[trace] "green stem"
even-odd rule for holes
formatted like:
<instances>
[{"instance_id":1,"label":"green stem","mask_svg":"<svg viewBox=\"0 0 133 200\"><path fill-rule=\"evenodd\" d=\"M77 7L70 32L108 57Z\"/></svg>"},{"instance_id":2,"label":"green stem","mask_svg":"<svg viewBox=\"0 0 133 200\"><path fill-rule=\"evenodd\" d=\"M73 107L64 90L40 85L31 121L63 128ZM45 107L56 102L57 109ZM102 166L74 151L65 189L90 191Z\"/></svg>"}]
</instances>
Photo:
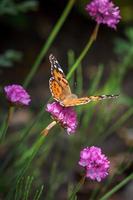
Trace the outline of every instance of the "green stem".
<instances>
[{"instance_id":1,"label":"green stem","mask_svg":"<svg viewBox=\"0 0 133 200\"><path fill-rule=\"evenodd\" d=\"M99 24L97 24L94 29L94 30L85 47L78 58L75 63L71 68L67 76L67 79L70 79L71 76L81 62L85 56L95 40L96 40L99 28Z\"/></svg>"},{"instance_id":2,"label":"green stem","mask_svg":"<svg viewBox=\"0 0 133 200\"><path fill-rule=\"evenodd\" d=\"M77 192L78 192L83 184L84 184L86 176L84 175L80 180L79 182L74 188L72 192L72 193L68 199L70 200L74 200Z\"/></svg>"},{"instance_id":3,"label":"green stem","mask_svg":"<svg viewBox=\"0 0 133 200\"><path fill-rule=\"evenodd\" d=\"M101 198L98 200L106 200L112 195L125 185L127 183L131 180L133 179L133 173L130 174L130 175L117 185L111 190L108 192Z\"/></svg>"},{"instance_id":4,"label":"green stem","mask_svg":"<svg viewBox=\"0 0 133 200\"><path fill-rule=\"evenodd\" d=\"M20 163L22 159L23 161L28 154L29 159L28 157L28 162L26 162L26 164L22 170L20 172L18 176L20 178L17 180L21 180L20 179L24 174L29 167L36 154L37 154L43 144L45 140L46 135L48 134L49 130L53 128L57 123L58 122L54 121L48 125L41 133L41 136L32 147L29 151L24 154L23 155L21 158Z\"/></svg>"},{"instance_id":5,"label":"green stem","mask_svg":"<svg viewBox=\"0 0 133 200\"><path fill-rule=\"evenodd\" d=\"M1 131L0 136L2 140L5 138L6 133L9 126L10 122L14 109L14 107L12 106L10 106L8 112L7 116L4 122L3 123Z\"/></svg>"},{"instance_id":6,"label":"green stem","mask_svg":"<svg viewBox=\"0 0 133 200\"><path fill-rule=\"evenodd\" d=\"M46 137L41 135L32 147L22 155L19 161L19 162L23 163L21 167L19 165L19 168L16 168L16 165L18 165L18 162L14 163L14 166L13 166L17 173L15 174L14 175L12 180L11 180L13 185L18 185L18 184L29 168L32 162L36 155L39 151L43 144L44 144L45 140ZM6 199L11 199L11 195L12 196L14 191L14 187L11 187L11 188L9 192L10 197Z\"/></svg>"},{"instance_id":7,"label":"green stem","mask_svg":"<svg viewBox=\"0 0 133 200\"><path fill-rule=\"evenodd\" d=\"M24 156L21 158L23 160L25 156L26 158L25 154L29 155L28 156L28 158L27 163L26 161L24 167L20 170L17 176L17 181L20 180L28 169L31 163L38 152L43 144L44 144L45 138L44 134L42 137L42 134L40 138L39 136L39 138L29 151L22 155Z\"/></svg>"},{"instance_id":8,"label":"green stem","mask_svg":"<svg viewBox=\"0 0 133 200\"><path fill-rule=\"evenodd\" d=\"M12 106L10 106L7 118L7 124L9 125L11 119L14 111L14 107Z\"/></svg>"},{"instance_id":9,"label":"green stem","mask_svg":"<svg viewBox=\"0 0 133 200\"><path fill-rule=\"evenodd\" d=\"M61 28L70 12L76 0L69 0L69 1L66 7L61 16L55 25L55 26L52 31L43 47L42 48L32 67L31 70L27 76L25 80L23 85L25 86L23 87L27 87L31 81L37 70L42 60L46 54L51 45L56 37Z\"/></svg>"},{"instance_id":10,"label":"green stem","mask_svg":"<svg viewBox=\"0 0 133 200\"><path fill-rule=\"evenodd\" d=\"M55 120L51 122L41 133L41 134L45 136L48 135L49 132L57 123Z\"/></svg>"}]
</instances>

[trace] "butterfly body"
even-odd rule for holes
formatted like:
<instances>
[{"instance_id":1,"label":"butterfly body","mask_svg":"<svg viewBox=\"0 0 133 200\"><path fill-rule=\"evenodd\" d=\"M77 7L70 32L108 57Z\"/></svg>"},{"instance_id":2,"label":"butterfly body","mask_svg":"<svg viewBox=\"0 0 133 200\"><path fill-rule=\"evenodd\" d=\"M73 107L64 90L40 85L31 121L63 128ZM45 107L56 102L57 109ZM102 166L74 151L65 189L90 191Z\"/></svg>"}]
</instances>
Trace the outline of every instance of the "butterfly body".
<instances>
[{"instance_id":1,"label":"butterfly body","mask_svg":"<svg viewBox=\"0 0 133 200\"><path fill-rule=\"evenodd\" d=\"M96 101L105 99L114 98L118 96L119 95L105 95L93 96L77 98L79 97L77 95L72 93L68 82L66 79L65 75L61 67L55 57L51 54L49 57L49 58L51 65L51 74L52 76L49 81L49 85L51 93L54 99L59 102L62 106L67 107L80 105L89 103L91 101Z\"/></svg>"}]
</instances>

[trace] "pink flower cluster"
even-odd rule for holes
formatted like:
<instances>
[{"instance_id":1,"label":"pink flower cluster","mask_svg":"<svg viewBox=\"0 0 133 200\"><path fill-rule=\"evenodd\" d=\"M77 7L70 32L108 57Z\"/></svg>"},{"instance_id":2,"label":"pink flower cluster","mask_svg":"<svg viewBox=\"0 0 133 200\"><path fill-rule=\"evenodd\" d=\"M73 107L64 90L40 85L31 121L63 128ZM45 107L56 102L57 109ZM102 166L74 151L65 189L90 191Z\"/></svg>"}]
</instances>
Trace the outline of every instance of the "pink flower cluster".
<instances>
[{"instance_id":1,"label":"pink flower cluster","mask_svg":"<svg viewBox=\"0 0 133 200\"><path fill-rule=\"evenodd\" d=\"M29 104L31 100L29 95L26 91L21 85L13 84L14 85L9 85L4 87L4 91L8 100L11 104L18 105L29 105Z\"/></svg>"},{"instance_id":2,"label":"pink flower cluster","mask_svg":"<svg viewBox=\"0 0 133 200\"><path fill-rule=\"evenodd\" d=\"M80 166L85 167L86 171L86 177L88 177L93 180L97 180L99 182L103 179L108 175L108 171L109 169L110 163L106 156L103 154L102 153L100 148L93 146L92 147L88 147L83 149L80 153L80 157L79 164Z\"/></svg>"},{"instance_id":3,"label":"pink flower cluster","mask_svg":"<svg viewBox=\"0 0 133 200\"><path fill-rule=\"evenodd\" d=\"M120 13L119 7L115 7L115 5L109 0L92 0L91 3L87 4L86 9L86 10L93 19L95 19L95 21L99 24L103 23L104 24L108 24L106 25L112 28L116 29L116 26L119 22L121 18Z\"/></svg>"},{"instance_id":4,"label":"pink flower cluster","mask_svg":"<svg viewBox=\"0 0 133 200\"><path fill-rule=\"evenodd\" d=\"M71 108L69 107L65 107L61 106L58 102L54 102L50 104L47 104L47 106L46 111L50 113L54 119L55 120L60 123L62 127L66 129L68 134L71 134L75 132L78 124L77 119L77 115L75 111Z\"/></svg>"}]
</instances>

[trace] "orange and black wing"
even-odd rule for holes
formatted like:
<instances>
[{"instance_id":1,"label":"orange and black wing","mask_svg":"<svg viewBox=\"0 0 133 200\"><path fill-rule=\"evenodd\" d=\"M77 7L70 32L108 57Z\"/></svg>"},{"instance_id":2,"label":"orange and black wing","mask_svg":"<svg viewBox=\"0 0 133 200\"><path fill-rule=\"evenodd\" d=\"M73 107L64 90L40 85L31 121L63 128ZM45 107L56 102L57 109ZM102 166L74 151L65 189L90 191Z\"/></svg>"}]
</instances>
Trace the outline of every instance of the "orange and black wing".
<instances>
[{"instance_id":1,"label":"orange and black wing","mask_svg":"<svg viewBox=\"0 0 133 200\"><path fill-rule=\"evenodd\" d=\"M64 73L56 58L51 54L49 57L49 58L51 65L51 74L55 81L59 82L58 83L62 88L65 94L63 95L69 96L71 93L71 89L70 89L68 81L67 81Z\"/></svg>"},{"instance_id":2,"label":"orange and black wing","mask_svg":"<svg viewBox=\"0 0 133 200\"><path fill-rule=\"evenodd\" d=\"M107 99L115 98L119 96L120 95L100 95L98 96L83 97L81 98L74 98L70 99L69 97L67 100L67 98L62 101L61 104L66 107L81 105L86 104L92 101L97 101Z\"/></svg>"},{"instance_id":3,"label":"orange and black wing","mask_svg":"<svg viewBox=\"0 0 133 200\"><path fill-rule=\"evenodd\" d=\"M56 101L60 102L64 100L65 99L64 90L63 89L57 81L52 77L51 77L49 81L49 86L52 96Z\"/></svg>"}]
</instances>

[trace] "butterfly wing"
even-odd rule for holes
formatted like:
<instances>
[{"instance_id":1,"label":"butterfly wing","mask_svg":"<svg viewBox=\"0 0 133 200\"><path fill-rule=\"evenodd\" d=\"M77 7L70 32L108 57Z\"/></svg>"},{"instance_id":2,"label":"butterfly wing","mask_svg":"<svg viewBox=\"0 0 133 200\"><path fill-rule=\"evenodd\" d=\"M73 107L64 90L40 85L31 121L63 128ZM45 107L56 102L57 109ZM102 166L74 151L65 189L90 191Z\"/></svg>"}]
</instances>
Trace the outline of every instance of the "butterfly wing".
<instances>
[{"instance_id":1,"label":"butterfly wing","mask_svg":"<svg viewBox=\"0 0 133 200\"><path fill-rule=\"evenodd\" d=\"M65 96L66 94L66 97L70 95L71 95L71 91L68 81L67 81L64 73L56 58L51 54L49 57L49 58L51 65L51 74L54 79L60 86L61 88L62 86L62 93L63 91Z\"/></svg>"},{"instance_id":2,"label":"butterfly wing","mask_svg":"<svg viewBox=\"0 0 133 200\"><path fill-rule=\"evenodd\" d=\"M97 96L93 96L87 97L77 98L69 99L71 98L65 99L60 103L64 106L67 107L71 106L75 106L79 105L86 104L92 101L97 101L106 99L115 98L119 96L120 95L101 95Z\"/></svg>"},{"instance_id":3,"label":"butterfly wing","mask_svg":"<svg viewBox=\"0 0 133 200\"><path fill-rule=\"evenodd\" d=\"M64 100L65 98L64 90L63 89L59 83L52 77L51 77L49 81L49 86L52 96L56 101L60 102Z\"/></svg>"}]
</instances>

